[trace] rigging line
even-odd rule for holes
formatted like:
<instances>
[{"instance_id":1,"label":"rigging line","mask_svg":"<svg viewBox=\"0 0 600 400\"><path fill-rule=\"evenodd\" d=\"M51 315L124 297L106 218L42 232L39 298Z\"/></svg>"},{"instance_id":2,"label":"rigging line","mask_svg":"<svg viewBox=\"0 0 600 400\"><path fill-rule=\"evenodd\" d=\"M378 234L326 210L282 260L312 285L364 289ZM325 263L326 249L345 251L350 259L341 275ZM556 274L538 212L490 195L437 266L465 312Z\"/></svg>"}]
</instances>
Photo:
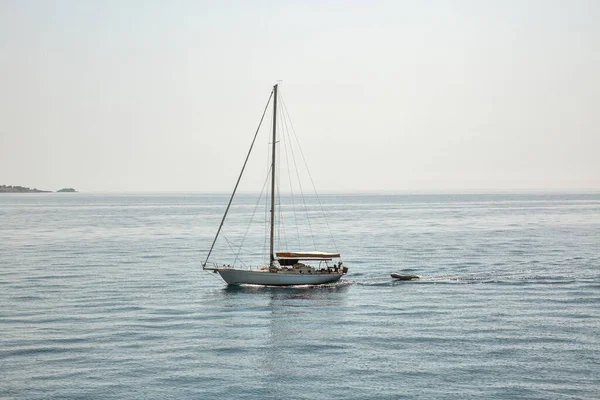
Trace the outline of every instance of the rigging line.
<instances>
[{"instance_id":1,"label":"rigging line","mask_svg":"<svg viewBox=\"0 0 600 400\"><path fill-rule=\"evenodd\" d=\"M256 211L259 205L262 198L263 192L264 194L265 187L268 181L268 174L267 177L264 182L258 199L253 210L250 220L247 226L241 241L238 247L237 253L234 252L235 256L234 263L239 260L239 261L243 263L239 256L241 252L244 243L246 239L251 226L254 220L255 214L256 216Z\"/></svg>"},{"instance_id":2,"label":"rigging line","mask_svg":"<svg viewBox=\"0 0 600 400\"><path fill-rule=\"evenodd\" d=\"M293 183L291 176L291 170L289 161L288 148L288 144L289 142L290 152L292 152L292 148L289 134L289 130L286 123L284 118L284 131L283 140L286 159L287 171L288 175L288 179L290 186L290 193L292 205L292 208L296 230L296 234L298 246L300 249L300 240L298 219L296 211L294 194Z\"/></svg>"},{"instance_id":3,"label":"rigging line","mask_svg":"<svg viewBox=\"0 0 600 400\"><path fill-rule=\"evenodd\" d=\"M264 218L263 225L264 229L263 240L263 247L262 251L263 263L266 263L267 258L268 254L268 231L269 227L268 212L268 202L270 194L268 187L267 189L265 199L264 210L264 214L263 212Z\"/></svg>"},{"instance_id":4,"label":"rigging line","mask_svg":"<svg viewBox=\"0 0 600 400\"><path fill-rule=\"evenodd\" d=\"M276 168L275 179L275 183L273 186L274 191L275 191L273 207L281 204L280 197L279 187L280 181L280 167L281 157L277 156L276 159L276 164L274 167ZM274 246L280 247L281 236L280 232L281 212L281 208L279 205L275 214L276 220L273 228L277 230L274 233L276 242ZM275 151L277 152L279 140L281 134L280 130L277 132L278 136L275 143ZM279 119L281 118L281 113L279 113L275 116ZM280 125L277 121L277 126L280 127ZM274 252L275 252L275 247L273 248Z\"/></svg>"},{"instance_id":5,"label":"rigging line","mask_svg":"<svg viewBox=\"0 0 600 400\"><path fill-rule=\"evenodd\" d=\"M281 104L282 102L283 109L287 116L299 149L305 166L310 180L313 187L313 190L319 204L321 211L322 215L324 219L334 246L336 252L338 252L337 245L329 224L328 220L324 211L322 203L316 189L313 178L307 163L299 141L294 128L286 106L283 97L280 93Z\"/></svg>"},{"instance_id":6,"label":"rigging line","mask_svg":"<svg viewBox=\"0 0 600 400\"><path fill-rule=\"evenodd\" d=\"M270 191L268 186L266 190L264 202L263 223L263 245L261 255L262 259L263 257L262 263L264 263L265 258L268 253L266 248L268 239L268 210L267 206L270 196ZM267 151L265 152L266 156L266 165L267 175L269 174L271 166L269 160L269 140L267 140ZM272 122L269 122L268 132L272 132ZM271 121L270 116L267 121Z\"/></svg>"},{"instance_id":7,"label":"rigging line","mask_svg":"<svg viewBox=\"0 0 600 400\"><path fill-rule=\"evenodd\" d=\"M269 230L271 227L269 217L270 217L269 210L269 200L271 197L271 186L269 185L266 190L267 190L265 197L264 227L265 231L263 237L263 263L268 263L265 261L269 258L269 241L270 239L269 234ZM271 165L269 153L269 142L267 139L267 149L266 153L267 157L267 178L271 170ZM273 130L272 122L269 126L269 132Z\"/></svg>"},{"instance_id":8,"label":"rigging line","mask_svg":"<svg viewBox=\"0 0 600 400\"><path fill-rule=\"evenodd\" d=\"M231 251L234 252L235 252L234 247L235 245L236 244L231 241L224 235L223 236L223 237L228 245ZM241 264L245 267L246 267L245 263L242 263L244 262L240 260Z\"/></svg>"},{"instance_id":9,"label":"rigging line","mask_svg":"<svg viewBox=\"0 0 600 400\"><path fill-rule=\"evenodd\" d=\"M248 152L241 171L226 209L212 244L205 261L203 264L203 268L205 267L208 260L211 254L215 244L223 225L232 202L241 179L253 147L264 117L271 99L273 96L273 92L272 90L268 100L262 115L258 126L249 150Z\"/></svg>"},{"instance_id":10,"label":"rigging line","mask_svg":"<svg viewBox=\"0 0 600 400\"><path fill-rule=\"evenodd\" d=\"M269 184L266 190L265 202L264 221L264 233L263 252L264 262L265 264L270 263L270 216L269 203L271 196L271 188ZM271 171L272 164L271 163L271 143L268 139L266 145L267 151L265 152L266 158L266 170ZM269 118L269 132L272 132L273 126L273 122L272 118Z\"/></svg>"},{"instance_id":11,"label":"rigging line","mask_svg":"<svg viewBox=\"0 0 600 400\"><path fill-rule=\"evenodd\" d=\"M275 186L276 193L275 198L278 205L277 212L277 245L280 249L282 245L282 233L281 235L282 224L281 197L280 184L281 186L281 177L279 172L281 171L281 157L277 157L277 164L276 166L277 170ZM281 113L277 115L278 119L279 133L279 137L281 137ZM276 144L280 154L280 138Z\"/></svg>"},{"instance_id":12,"label":"rigging line","mask_svg":"<svg viewBox=\"0 0 600 400\"><path fill-rule=\"evenodd\" d=\"M293 162L295 169L297 178L306 216L307 223L308 225L311 238L315 251L317 248L310 220L307 206L301 179L299 173L299 169L297 166L295 154L292 147L292 156ZM285 105L285 101L283 100L283 96L280 94L283 112L287 115L287 120L289 121L297 143L301 153L302 154L301 146L297 137L290 118ZM305 167L310 177L310 172L306 163L304 160ZM314 190L314 183L313 188ZM291 139L290 142L291 145Z\"/></svg>"},{"instance_id":13,"label":"rigging line","mask_svg":"<svg viewBox=\"0 0 600 400\"><path fill-rule=\"evenodd\" d=\"M287 234L286 234L284 218L283 219L284 214L282 210L281 193L281 174L279 173L277 175L277 197L279 206L278 211L278 245L281 250L282 241L286 249L288 249ZM281 138L278 142L279 150L279 154L281 154L281 141L283 140L285 144L285 139L283 135L280 135ZM278 163L277 167L279 172L281 171L281 161L282 157L278 157ZM283 116L280 112L279 119L283 121ZM280 123L280 133L284 124Z\"/></svg>"}]
</instances>

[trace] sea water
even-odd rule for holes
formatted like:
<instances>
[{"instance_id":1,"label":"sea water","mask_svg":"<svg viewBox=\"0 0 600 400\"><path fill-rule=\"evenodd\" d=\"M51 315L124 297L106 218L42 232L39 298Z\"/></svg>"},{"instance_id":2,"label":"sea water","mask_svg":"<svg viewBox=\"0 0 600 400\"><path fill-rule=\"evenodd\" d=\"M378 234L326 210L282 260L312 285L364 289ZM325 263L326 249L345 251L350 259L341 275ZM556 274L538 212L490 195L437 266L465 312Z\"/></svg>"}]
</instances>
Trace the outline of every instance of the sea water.
<instances>
[{"instance_id":1,"label":"sea water","mask_svg":"<svg viewBox=\"0 0 600 400\"><path fill-rule=\"evenodd\" d=\"M375 195L327 195L320 198L335 244L350 272L334 285L296 288L229 287L215 274L203 272L201 267L229 197L225 195L89 195L79 193L13 194L0 196L0 398L15 399L566 399L600 399L600 194ZM390 272L418 274L421 280L406 282L392 280Z\"/></svg>"}]
</instances>

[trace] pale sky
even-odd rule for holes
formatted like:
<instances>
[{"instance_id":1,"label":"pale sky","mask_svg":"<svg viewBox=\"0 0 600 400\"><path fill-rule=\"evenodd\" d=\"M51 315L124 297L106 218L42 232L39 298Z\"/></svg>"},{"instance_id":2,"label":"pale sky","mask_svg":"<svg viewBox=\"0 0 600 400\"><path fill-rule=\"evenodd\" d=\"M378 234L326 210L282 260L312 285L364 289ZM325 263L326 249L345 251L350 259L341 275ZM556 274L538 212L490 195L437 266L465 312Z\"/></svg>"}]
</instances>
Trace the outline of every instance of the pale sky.
<instances>
[{"instance_id":1,"label":"pale sky","mask_svg":"<svg viewBox=\"0 0 600 400\"><path fill-rule=\"evenodd\" d=\"M0 0L0 184L29 186L50 190L71 186L81 191L229 192L233 186L273 83L282 79L282 90L318 191L457 191L575 189L600 190L600 1L478 1L100 1Z\"/></svg>"}]
</instances>

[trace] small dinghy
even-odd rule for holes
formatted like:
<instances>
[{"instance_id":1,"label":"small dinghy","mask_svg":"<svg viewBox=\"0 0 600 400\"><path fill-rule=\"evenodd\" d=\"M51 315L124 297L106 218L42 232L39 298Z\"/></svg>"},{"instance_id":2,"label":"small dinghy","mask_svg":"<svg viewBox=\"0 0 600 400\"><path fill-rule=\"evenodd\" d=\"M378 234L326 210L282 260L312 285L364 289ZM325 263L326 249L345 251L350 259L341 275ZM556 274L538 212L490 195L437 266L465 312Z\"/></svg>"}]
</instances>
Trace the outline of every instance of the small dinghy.
<instances>
[{"instance_id":1,"label":"small dinghy","mask_svg":"<svg viewBox=\"0 0 600 400\"><path fill-rule=\"evenodd\" d=\"M393 273L392 272L391 277L396 279L399 280L407 281L411 280L415 280L421 278L417 275L409 274L403 274Z\"/></svg>"}]
</instances>

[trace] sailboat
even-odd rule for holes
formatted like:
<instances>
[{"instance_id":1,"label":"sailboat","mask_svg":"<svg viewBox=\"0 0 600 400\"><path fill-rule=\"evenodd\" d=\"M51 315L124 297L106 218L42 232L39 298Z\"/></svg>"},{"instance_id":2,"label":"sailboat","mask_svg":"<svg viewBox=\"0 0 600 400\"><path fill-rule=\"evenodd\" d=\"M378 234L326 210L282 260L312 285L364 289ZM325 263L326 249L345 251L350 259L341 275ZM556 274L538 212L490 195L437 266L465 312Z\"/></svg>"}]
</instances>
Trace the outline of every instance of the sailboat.
<instances>
[{"instance_id":1,"label":"sailboat","mask_svg":"<svg viewBox=\"0 0 600 400\"><path fill-rule=\"evenodd\" d=\"M276 209L277 205L275 199L277 144L277 122L278 84L275 84L253 140L224 214L212 244L205 261L202 265L204 270L212 271L219 274L228 285L241 285L245 284L273 286L314 285L329 284L337 281L348 272L348 268L342 264L340 253L336 252L314 251L274 251L276 233L275 224ZM273 105L272 143L270 153L270 198L269 263L261 266L243 268L219 263L207 264L221 231L235 195L264 117L272 97ZM308 263L318 263L317 268Z\"/></svg>"}]
</instances>

